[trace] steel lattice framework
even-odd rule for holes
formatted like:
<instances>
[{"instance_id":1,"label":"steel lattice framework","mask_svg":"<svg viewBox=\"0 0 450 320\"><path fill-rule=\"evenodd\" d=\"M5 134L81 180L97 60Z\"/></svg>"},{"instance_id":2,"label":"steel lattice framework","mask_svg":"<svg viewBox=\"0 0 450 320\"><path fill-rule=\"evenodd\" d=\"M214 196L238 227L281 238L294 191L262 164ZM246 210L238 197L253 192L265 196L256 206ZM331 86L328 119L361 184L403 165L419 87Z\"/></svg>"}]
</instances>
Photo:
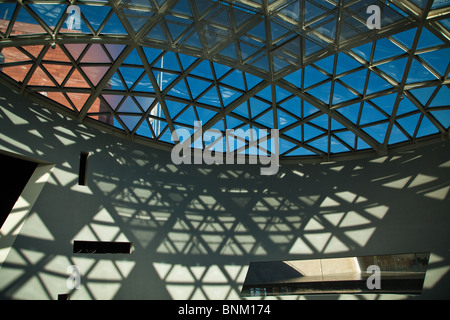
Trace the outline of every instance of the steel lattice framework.
<instances>
[{"instance_id":1,"label":"steel lattice framework","mask_svg":"<svg viewBox=\"0 0 450 320\"><path fill-rule=\"evenodd\" d=\"M326 161L341 157L353 157L365 154L384 154L393 149L436 139L448 139L450 120L450 0L375 1L369 0L141 0L48 1L0 1L0 49L3 55L1 81L36 98L66 115L108 131L119 133L136 141L164 148L174 147L171 133L182 127L194 135L195 121L201 122L203 133L210 129L220 130L224 138L202 142L202 148L212 148L222 142L224 150L253 154L252 136L234 137L242 143L232 147L226 138L226 129L279 129L281 161L296 161L307 159ZM370 5L378 6L381 28L369 28ZM78 14L77 29L69 25L74 14Z\"/></svg>"}]
</instances>

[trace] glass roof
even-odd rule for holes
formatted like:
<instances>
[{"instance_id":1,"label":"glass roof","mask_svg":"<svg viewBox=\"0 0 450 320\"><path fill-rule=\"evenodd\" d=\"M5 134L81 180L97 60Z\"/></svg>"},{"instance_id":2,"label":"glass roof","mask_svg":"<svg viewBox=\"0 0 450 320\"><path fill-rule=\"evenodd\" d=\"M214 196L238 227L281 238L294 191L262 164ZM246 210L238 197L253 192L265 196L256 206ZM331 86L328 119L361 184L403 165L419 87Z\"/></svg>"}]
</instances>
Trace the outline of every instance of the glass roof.
<instances>
[{"instance_id":1,"label":"glass roof","mask_svg":"<svg viewBox=\"0 0 450 320\"><path fill-rule=\"evenodd\" d=\"M342 155L355 155L369 151L382 154L397 146L412 145L423 140L448 138L450 122L450 0L375 1L371 0L148 0L24 1L0 0L0 80L26 92L39 95L51 105L85 123L101 123L139 141L170 147L174 145L171 134L182 127L193 134L201 123L203 133L213 129L222 134L194 146L206 149L223 142L223 150L249 154L257 152L250 136L238 137L236 146L225 142L226 130L279 129L279 152L282 160L316 158L328 161Z\"/></svg>"}]
</instances>

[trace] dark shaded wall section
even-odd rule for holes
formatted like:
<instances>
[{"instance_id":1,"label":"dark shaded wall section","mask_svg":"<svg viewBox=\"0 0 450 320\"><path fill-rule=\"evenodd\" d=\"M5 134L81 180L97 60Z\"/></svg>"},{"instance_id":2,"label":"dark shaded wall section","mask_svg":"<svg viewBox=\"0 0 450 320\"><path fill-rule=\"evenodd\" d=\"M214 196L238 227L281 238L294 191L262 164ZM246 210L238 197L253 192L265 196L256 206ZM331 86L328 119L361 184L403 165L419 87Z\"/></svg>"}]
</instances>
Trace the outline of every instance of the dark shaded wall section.
<instances>
[{"instance_id":1,"label":"dark shaded wall section","mask_svg":"<svg viewBox=\"0 0 450 320\"><path fill-rule=\"evenodd\" d=\"M13 157L0 153L0 169L1 173L0 190L0 229L8 216L37 165L36 163Z\"/></svg>"},{"instance_id":2,"label":"dark shaded wall section","mask_svg":"<svg viewBox=\"0 0 450 320\"><path fill-rule=\"evenodd\" d=\"M258 165L173 165L168 152L151 148L100 132L40 106L6 88L0 87L0 149L30 158L56 164L0 272L0 297L4 299L56 299L58 294L70 292L73 299L238 299L249 263L255 261L309 259L418 252L432 252L423 293L419 296L390 296L386 298L418 299L449 298L450 234L449 192L450 188L450 151L448 142L442 142L377 158L332 163L283 165L276 176L261 176ZM100 241L131 241L135 250L129 255L81 255L72 253L73 240ZM79 159L81 151L90 153L87 187L78 186ZM81 270L81 286L77 289L69 289L66 282L73 264ZM336 299L339 295L306 297L310 299ZM386 296L366 295L357 298L382 299Z\"/></svg>"}]
</instances>

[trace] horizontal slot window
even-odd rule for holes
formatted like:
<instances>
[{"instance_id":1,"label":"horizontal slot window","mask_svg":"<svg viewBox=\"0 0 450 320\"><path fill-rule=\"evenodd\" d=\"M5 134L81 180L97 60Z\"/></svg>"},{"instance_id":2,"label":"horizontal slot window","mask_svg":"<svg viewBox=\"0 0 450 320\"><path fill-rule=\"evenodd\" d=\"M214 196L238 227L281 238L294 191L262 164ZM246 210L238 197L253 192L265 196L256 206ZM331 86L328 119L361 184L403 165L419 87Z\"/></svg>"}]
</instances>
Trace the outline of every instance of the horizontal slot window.
<instances>
[{"instance_id":1,"label":"horizontal slot window","mask_svg":"<svg viewBox=\"0 0 450 320\"><path fill-rule=\"evenodd\" d=\"M131 242L113 242L91 241L83 241L75 240L73 246L73 253L98 254L105 254L109 253L118 254L131 254L133 248Z\"/></svg>"},{"instance_id":2,"label":"horizontal slot window","mask_svg":"<svg viewBox=\"0 0 450 320\"><path fill-rule=\"evenodd\" d=\"M316 294L340 294L381 293L404 294L420 294L422 290L430 253L414 253L410 254L404 254L369 256L340 258L284 261L254 262L250 264L241 293L242 297L257 296L297 295Z\"/></svg>"}]
</instances>

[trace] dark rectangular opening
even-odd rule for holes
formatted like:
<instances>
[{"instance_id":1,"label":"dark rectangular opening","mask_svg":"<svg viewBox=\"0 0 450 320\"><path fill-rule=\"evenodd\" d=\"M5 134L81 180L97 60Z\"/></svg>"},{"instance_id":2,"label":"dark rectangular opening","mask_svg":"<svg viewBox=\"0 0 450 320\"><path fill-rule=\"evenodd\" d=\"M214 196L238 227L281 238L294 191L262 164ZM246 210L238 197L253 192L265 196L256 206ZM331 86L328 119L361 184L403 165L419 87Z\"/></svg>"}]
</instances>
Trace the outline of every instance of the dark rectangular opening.
<instances>
[{"instance_id":1,"label":"dark rectangular opening","mask_svg":"<svg viewBox=\"0 0 450 320\"><path fill-rule=\"evenodd\" d=\"M88 165L89 153L87 152L81 152L80 157L79 176L79 180L78 184L82 186L87 186L87 177Z\"/></svg>"},{"instance_id":2,"label":"dark rectangular opening","mask_svg":"<svg viewBox=\"0 0 450 320\"><path fill-rule=\"evenodd\" d=\"M0 193L1 197L0 206L0 230L4 223L24 189L37 166L37 163L21 159L11 156L3 154L0 154L0 166L2 174L2 177L5 177L0 185Z\"/></svg>"},{"instance_id":3,"label":"dark rectangular opening","mask_svg":"<svg viewBox=\"0 0 450 320\"><path fill-rule=\"evenodd\" d=\"M114 242L92 241L85 241L75 240L73 246L73 253L81 253L104 254L108 253L119 254L132 254L132 242Z\"/></svg>"},{"instance_id":4,"label":"dark rectangular opening","mask_svg":"<svg viewBox=\"0 0 450 320\"><path fill-rule=\"evenodd\" d=\"M377 294L381 293L402 294L421 294L429 259L430 253L410 253L404 254L383 255L339 258L303 260L256 262L251 263L240 296L266 296L289 295L327 294L361 294L368 293Z\"/></svg>"},{"instance_id":5,"label":"dark rectangular opening","mask_svg":"<svg viewBox=\"0 0 450 320\"><path fill-rule=\"evenodd\" d=\"M70 300L70 294L58 294L58 300Z\"/></svg>"}]
</instances>

